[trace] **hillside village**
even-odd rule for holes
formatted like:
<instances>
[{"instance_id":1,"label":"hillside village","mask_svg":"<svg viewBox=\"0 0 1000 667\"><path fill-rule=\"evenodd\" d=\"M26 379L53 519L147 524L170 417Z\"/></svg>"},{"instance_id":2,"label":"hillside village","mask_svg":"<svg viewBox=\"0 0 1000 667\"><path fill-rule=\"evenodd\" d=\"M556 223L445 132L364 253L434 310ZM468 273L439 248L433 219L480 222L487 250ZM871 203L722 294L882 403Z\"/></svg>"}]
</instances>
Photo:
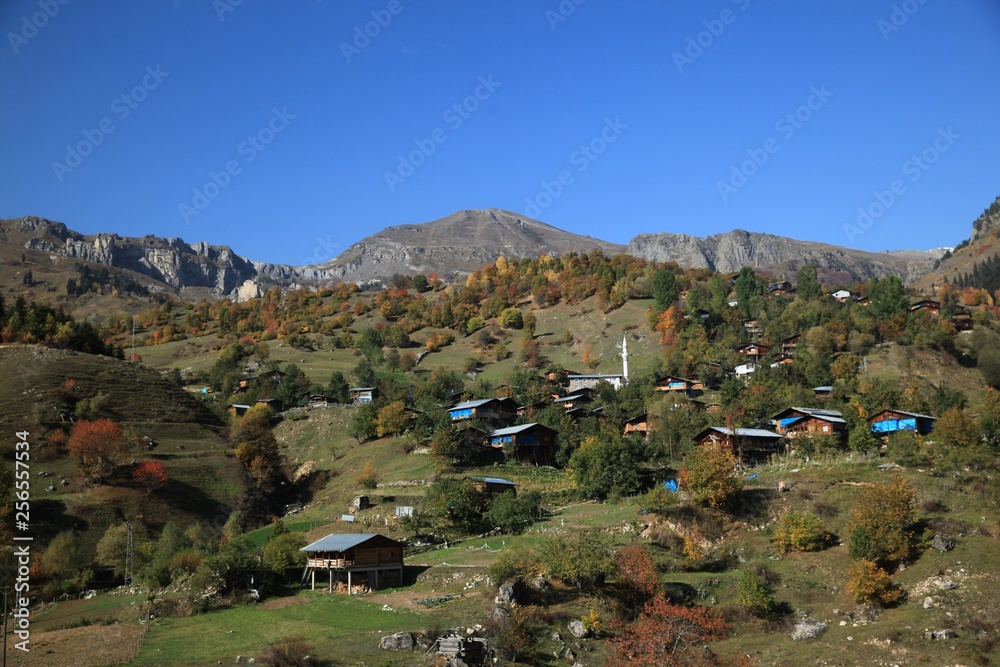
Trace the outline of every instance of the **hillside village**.
<instances>
[{"instance_id":1,"label":"hillside village","mask_svg":"<svg viewBox=\"0 0 1000 667\"><path fill-rule=\"evenodd\" d=\"M171 664L482 665L755 665L990 664L999 657L996 541L1000 535L1000 334L997 295L971 285L916 291L894 275L851 284L823 282L817 266L804 264L787 280L747 267L728 275L594 250L496 261L457 279L395 274L382 286L339 283L270 291L243 302L127 294L113 272L87 274L86 287L49 284L53 306L38 301L40 270L13 298L0 297L3 426L31 433L33 548L33 653L7 653L22 664ZM22 256L4 265L25 276L33 260ZM11 545L13 503L7 503L4 541ZM72 316L99 311L110 313L92 322ZM15 491L13 475L2 480L6 499Z\"/></svg>"}]
</instances>

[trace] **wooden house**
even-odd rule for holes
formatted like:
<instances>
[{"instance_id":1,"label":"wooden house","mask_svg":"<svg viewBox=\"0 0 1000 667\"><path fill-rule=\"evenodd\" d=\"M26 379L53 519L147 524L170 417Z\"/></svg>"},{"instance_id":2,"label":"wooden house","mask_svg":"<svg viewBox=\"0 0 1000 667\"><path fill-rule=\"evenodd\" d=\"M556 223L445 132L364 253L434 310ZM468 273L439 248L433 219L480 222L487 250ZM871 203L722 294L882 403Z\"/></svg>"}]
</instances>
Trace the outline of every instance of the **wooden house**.
<instances>
[{"instance_id":1,"label":"wooden house","mask_svg":"<svg viewBox=\"0 0 1000 667\"><path fill-rule=\"evenodd\" d=\"M552 403L561 407L567 410L575 409L593 402L593 400L588 393L574 393L574 394L554 399Z\"/></svg>"},{"instance_id":2,"label":"wooden house","mask_svg":"<svg viewBox=\"0 0 1000 667\"><path fill-rule=\"evenodd\" d=\"M789 356L793 356L797 350L797 347L801 340L801 335L796 334L781 340L780 343L781 353Z\"/></svg>"},{"instance_id":3,"label":"wooden house","mask_svg":"<svg viewBox=\"0 0 1000 667\"><path fill-rule=\"evenodd\" d=\"M729 448L743 463L764 463L770 455L783 451L782 435L762 429L752 429L738 428L734 430L726 427L714 426L705 429L695 436L694 441L697 446L716 446L720 445Z\"/></svg>"},{"instance_id":4,"label":"wooden house","mask_svg":"<svg viewBox=\"0 0 1000 667\"><path fill-rule=\"evenodd\" d=\"M790 294L795 291L790 282L786 281L780 281L767 284L766 295L769 296L781 296Z\"/></svg>"},{"instance_id":5,"label":"wooden house","mask_svg":"<svg viewBox=\"0 0 1000 667\"><path fill-rule=\"evenodd\" d=\"M871 300L868 296L861 294L854 294L853 299L855 304L866 307L871 305Z\"/></svg>"},{"instance_id":6,"label":"wooden house","mask_svg":"<svg viewBox=\"0 0 1000 667\"><path fill-rule=\"evenodd\" d=\"M951 321L957 331L969 331L973 329L974 322L971 313L967 308L959 307L951 317Z\"/></svg>"},{"instance_id":7,"label":"wooden house","mask_svg":"<svg viewBox=\"0 0 1000 667\"><path fill-rule=\"evenodd\" d=\"M829 398L832 394L833 388L832 386L817 386L812 389L816 398L822 400Z\"/></svg>"},{"instance_id":8,"label":"wooden house","mask_svg":"<svg viewBox=\"0 0 1000 667\"><path fill-rule=\"evenodd\" d=\"M280 399L274 398L260 398L256 400L256 405L262 405L266 406L270 408L275 412L280 412L282 408L282 403Z\"/></svg>"},{"instance_id":9,"label":"wooden house","mask_svg":"<svg viewBox=\"0 0 1000 667\"><path fill-rule=\"evenodd\" d=\"M748 319L743 322L742 325L747 334L753 338L759 337L762 333L763 329L758 320L754 319Z\"/></svg>"},{"instance_id":10,"label":"wooden house","mask_svg":"<svg viewBox=\"0 0 1000 667\"><path fill-rule=\"evenodd\" d=\"M770 348L768 346L756 343L748 343L735 348L736 352L750 362L760 362L762 358L766 355Z\"/></svg>"},{"instance_id":11,"label":"wooden house","mask_svg":"<svg viewBox=\"0 0 1000 667\"><path fill-rule=\"evenodd\" d=\"M328 407L337 402L331 397L320 394L309 394L306 398L307 404L306 408L313 409L320 409Z\"/></svg>"},{"instance_id":12,"label":"wooden house","mask_svg":"<svg viewBox=\"0 0 1000 667\"><path fill-rule=\"evenodd\" d=\"M349 389L349 394L352 404L358 405L370 403L378 398L379 390L375 387L358 387Z\"/></svg>"},{"instance_id":13,"label":"wooden house","mask_svg":"<svg viewBox=\"0 0 1000 667\"><path fill-rule=\"evenodd\" d=\"M925 299L913 304L909 307L909 313L926 312L932 317L937 317L940 313L941 305L939 301Z\"/></svg>"},{"instance_id":14,"label":"wooden house","mask_svg":"<svg viewBox=\"0 0 1000 667\"><path fill-rule=\"evenodd\" d=\"M871 430L875 435L887 436L899 431L912 431L924 436L933 430L933 423L937 417L917 413L899 410L885 410L870 417Z\"/></svg>"},{"instance_id":15,"label":"wooden house","mask_svg":"<svg viewBox=\"0 0 1000 667\"><path fill-rule=\"evenodd\" d=\"M648 438L649 434L655 429L651 424L650 414L643 413L626 421L624 427L624 436L635 434L640 435L644 438Z\"/></svg>"},{"instance_id":16,"label":"wooden house","mask_svg":"<svg viewBox=\"0 0 1000 667\"><path fill-rule=\"evenodd\" d=\"M775 425L775 431L779 434L792 438L804 435L817 435L840 436L845 430L847 425L841 412L814 408L789 407L773 416L772 420Z\"/></svg>"},{"instance_id":17,"label":"wooden house","mask_svg":"<svg viewBox=\"0 0 1000 667\"><path fill-rule=\"evenodd\" d=\"M516 495L516 487L519 485L515 482L500 478L488 477L469 477L474 483L478 491L488 497L491 497L499 493L512 493Z\"/></svg>"},{"instance_id":18,"label":"wooden house","mask_svg":"<svg viewBox=\"0 0 1000 667\"><path fill-rule=\"evenodd\" d=\"M538 423L530 423L494 430L489 437L490 447L503 450L507 458L535 465L553 465L554 459L557 431Z\"/></svg>"},{"instance_id":19,"label":"wooden house","mask_svg":"<svg viewBox=\"0 0 1000 667\"><path fill-rule=\"evenodd\" d=\"M242 404L231 404L228 409L229 412L235 416L240 417L244 415L251 407L250 405Z\"/></svg>"},{"instance_id":20,"label":"wooden house","mask_svg":"<svg viewBox=\"0 0 1000 667\"><path fill-rule=\"evenodd\" d=\"M773 357L771 367L777 367L781 365L788 365L794 363L794 359L791 355L783 353L779 353Z\"/></svg>"},{"instance_id":21,"label":"wooden house","mask_svg":"<svg viewBox=\"0 0 1000 667\"><path fill-rule=\"evenodd\" d=\"M531 416L536 412L544 409L550 405L550 401L541 400L526 404L518 407L516 412L518 417L525 415Z\"/></svg>"},{"instance_id":22,"label":"wooden house","mask_svg":"<svg viewBox=\"0 0 1000 667\"><path fill-rule=\"evenodd\" d=\"M333 591L334 580L346 582L348 594L352 594L356 585L366 584L370 589L377 589L385 585L403 585L403 546L400 542L378 534L330 534L300 549L308 555L304 577L311 575L311 588L315 591L316 571L328 572L328 590Z\"/></svg>"},{"instance_id":23,"label":"wooden house","mask_svg":"<svg viewBox=\"0 0 1000 667\"><path fill-rule=\"evenodd\" d=\"M656 381L656 390L666 392L682 392L687 394L697 390L704 390L704 383L699 380L691 380L679 377L672 376L668 376Z\"/></svg>"},{"instance_id":24,"label":"wooden house","mask_svg":"<svg viewBox=\"0 0 1000 667\"><path fill-rule=\"evenodd\" d=\"M480 420L492 425L506 425L511 423L516 419L518 406L515 400L508 398L489 398L462 402L448 408L449 416L453 422L472 420Z\"/></svg>"},{"instance_id":25,"label":"wooden house","mask_svg":"<svg viewBox=\"0 0 1000 667\"><path fill-rule=\"evenodd\" d=\"M585 407L576 407L565 410L565 414L574 423L578 423L583 419L600 413L597 411L592 411Z\"/></svg>"}]
</instances>

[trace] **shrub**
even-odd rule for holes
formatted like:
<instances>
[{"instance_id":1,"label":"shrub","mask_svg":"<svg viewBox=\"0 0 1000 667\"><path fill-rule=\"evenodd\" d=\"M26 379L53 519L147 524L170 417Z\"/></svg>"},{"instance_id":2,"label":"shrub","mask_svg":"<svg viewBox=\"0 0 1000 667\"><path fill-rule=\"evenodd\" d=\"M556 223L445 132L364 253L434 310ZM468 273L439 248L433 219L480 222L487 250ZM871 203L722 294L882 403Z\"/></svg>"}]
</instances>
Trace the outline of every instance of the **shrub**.
<instances>
[{"instance_id":1,"label":"shrub","mask_svg":"<svg viewBox=\"0 0 1000 667\"><path fill-rule=\"evenodd\" d=\"M537 555L529 548L522 544L518 544L502 551L488 566L487 573L493 583L497 585L513 580L525 580L538 574L541 569L541 564Z\"/></svg>"},{"instance_id":2,"label":"shrub","mask_svg":"<svg viewBox=\"0 0 1000 667\"><path fill-rule=\"evenodd\" d=\"M521 329L523 326L523 316L520 310L516 308L507 308L501 312L498 318L498 322L500 326L506 329Z\"/></svg>"},{"instance_id":3,"label":"shrub","mask_svg":"<svg viewBox=\"0 0 1000 667\"><path fill-rule=\"evenodd\" d=\"M355 481L358 485L370 490L376 489L378 485L379 477L378 473L371 461L367 461L364 466L361 472L356 476Z\"/></svg>"},{"instance_id":4,"label":"shrub","mask_svg":"<svg viewBox=\"0 0 1000 667\"><path fill-rule=\"evenodd\" d=\"M889 606L902 600L904 596L902 589L891 581L888 573L871 560L861 559L851 565L848 572L850 577L847 586L847 591L857 603L884 606Z\"/></svg>"},{"instance_id":5,"label":"shrub","mask_svg":"<svg viewBox=\"0 0 1000 667\"><path fill-rule=\"evenodd\" d=\"M307 644L304 636L285 636L279 642L268 647L259 659L259 663L271 667L312 667L318 664L312 656L315 650Z\"/></svg>"},{"instance_id":6,"label":"shrub","mask_svg":"<svg viewBox=\"0 0 1000 667\"><path fill-rule=\"evenodd\" d=\"M740 574L737 591L737 603L742 610L752 615L763 618L771 616L775 611L777 604L772 591L765 581L751 570L743 570Z\"/></svg>"},{"instance_id":7,"label":"shrub","mask_svg":"<svg viewBox=\"0 0 1000 667\"><path fill-rule=\"evenodd\" d=\"M520 532L535 519L539 517L541 511L540 504L541 496L539 492L533 491L519 495L509 492L496 494L490 501L488 509L483 516L484 521L489 525L508 533Z\"/></svg>"},{"instance_id":8,"label":"shrub","mask_svg":"<svg viewBox=\"0 0 1000 667\"><path fill-rule=\"evenodd\" d=\"M901 431L891 435L888 440L887 449L888 456L897 464L903 466L915 466L920 465L924 461L920 451L920 438L916 433L908 431Z\"/></svg>"},{"instance_id":9,"label":"shrub","mask_svg":"<svg viewBox=\"0 0 1000 667\"><path fill-rule=\"evenodd\" d=\"M815 551L821 549L828 540L828 534L821 518L812 512L790 512L779 519L777 527L772 537L772 541L781 553L787 553L791 551Z\"/></svg>"}]
</instances>

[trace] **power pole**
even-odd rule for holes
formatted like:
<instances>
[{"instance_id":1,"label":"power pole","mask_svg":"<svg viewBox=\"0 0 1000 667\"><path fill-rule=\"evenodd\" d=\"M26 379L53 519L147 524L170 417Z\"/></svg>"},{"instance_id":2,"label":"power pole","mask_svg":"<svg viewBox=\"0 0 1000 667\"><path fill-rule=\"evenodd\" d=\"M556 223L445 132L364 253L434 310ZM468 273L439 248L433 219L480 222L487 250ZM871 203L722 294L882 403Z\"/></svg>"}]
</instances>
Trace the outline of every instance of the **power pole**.
<instances>
[{"instance_id":1,"label":"power pole","mask_svg":"<svg viewBox=\"0 0 1000 667\"><path fill-rule=\"evenodd\" d=\"M124 585L126 586L130 585L132 580L133 554L133 542L132 521L126 521L127 531L126 556L124 578Z\"/></svg>"}]
</instances>

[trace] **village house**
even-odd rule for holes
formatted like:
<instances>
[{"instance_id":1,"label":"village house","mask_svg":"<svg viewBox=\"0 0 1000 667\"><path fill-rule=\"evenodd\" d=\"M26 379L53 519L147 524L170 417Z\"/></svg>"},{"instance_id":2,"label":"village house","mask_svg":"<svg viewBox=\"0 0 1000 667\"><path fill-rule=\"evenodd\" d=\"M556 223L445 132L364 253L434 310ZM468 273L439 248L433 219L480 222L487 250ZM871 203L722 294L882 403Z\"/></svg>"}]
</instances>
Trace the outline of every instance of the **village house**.
<instances>
[{"instance_id":1,"label":"village house","mask_svg":"<svg viewBox=\"0 0 1000 667\"><path fill-rule=\"evenodd\" d=\"M656 390L666 392L682 392L686 394L704 389L704 383L699 380L691 380L679 377L672 376L668 376L656 381Z\"/></svg>"},{"instance_id":2,"label":"village house","mask_svg":"<svg viewBox=\"0 0 1000 667\"><path fill-rule=\"evenodd\" d=\"M324 409L337 402L331 397L320 394L309 394L306 398L306 407L309 409Z\"/></svg>"},{"instance_id":3,"label":"village house","mask_svg":"<svg viewBox=\"0 0 1000 667\"><path fill-rule=\"evenodd\" d=\"M874 435L887 436L899 431L912 431L924 436L933 430L933 423L937 417L911 412L891 409L882 411L870 417L871 430Z\"/></svg>"},{"instance_id":4,"label":"village house","mask_svg":"<svg viewBox=\"0 0 1000 667\"><path fill-rule=\"evenodd\" d=\"M516 419L518 406L515 400L508 398L489 398L462 402L447 409L452 422L471 420L479 420L492 425L497 426L510 424Z\"/></svg>"},{"instance_id":5,"label":"village house","mask_svg":"<svg viewBox=\"0 0 1000 667\"><path fill-rule=\"evenodd\" d=\"M781 354L784 354L789 356L793 356L797 350L797 347L801 339L801 335L795 334L797 335L790 336L780 341Z\"/></svg>"},{"instance_id":6,"label":"village house","mask_svg":"<svg viewBox=\"0 0 1000 667\"><path fill-rule=\"evenodd\" d=\"M793 293L795 290L791 283L787 281L780 281L767 284L766 295L769 296L781 296Z\"/></svg>"},{"instance_id":7,"label":"village house","mask_svg":"<svg viewBox=\"0 0 1000 667\"><path fill-rule=\"evenodd\" d=\"M492 477L469 477L474 483L478 492L490 497L500 493L512 493L516 495L516 491L517 483L505 479Z\"/></svg>"},{"instance_id":8,"label":"village house","mask_svg":"<svg viewBox=\"0 0 1000 667\"><path fill-rule=\"evenodd\" d=\"M731 450L743 463L752 464L764 463L770 455L783 451L782 436L776 433L762 429L737 428L734 430L726 427L714 426L705 429L695 436L694 441L697 446L714 446L721 445Z\"/></svg>"},{"instance_id":9,"label":"village house","mask_svg":"<svg viewBox=\"0 0 1000 667\"><path fill-rule=\"evenodd\" d=\"M757 363L766 355L770 348L768 346L756 343L748 343L735 348L736 352L747 360L747 361Z\"/></svg>"},{"instance_id":10,"label":"village house","mask_svg":"<svg viewBox=\"0 0 1000 667\"><path fill-rule=\"evenodd\" d=\"M525 415L531 416L538 411L543 410L551 404L550 401L540 400L523 405L518 407L516 412L518 417Z\"/></svg>"},{"instance_id":11,"label":"village house","mask_svg":"<svg viewBox=\"0 0 1000 667\"><path fill-rule=\"evenodd\" d=\"M833 292L829 295L841 303L845 303L848 299L852 298L852 293L848 290L844 289L840 289Z\"/></svg>"},{"instance_id":12,"label":"village house","mask_svg":"<svg viewBox=\"0 0 1000 667\"><path fill-rule=\"evenodd\" d=\"M491 447L503 450L507 458L534 465L553 465L557 433L553 429L537 423L530 423L494 430L489 437Z\"/></svg>"},{"instance_id":13,"label":"village house","mask_svg":"<svg viewBox=\"0 0 1000 667\"><path fill-rule=\"evenodd\" d=\"M650 433L653 429L650 418L649 413L643 413L626 421L624 427L624 435L627 436L634 434L642 436L644 439L648 439Z\"/></svg>"},{"instance_id":14,"label":"village house","mask_svg":"<svg viewBox=\"0 0 1000 667\"><path fill-rule=\"evenodd\" d=\"M353 405L358 405L370 403L378 398L379 390L375 387L359 387L355 388L349 388L349 393L350 399Z\"/></svg>"},{"instance_id":15,"label":"village house","mask_svg":"<svg viewBox=\"0 0 1000 667\"><path fill-rule=\"evenodd\" d=\"M620 389L626 382L625 376L617 374L593 374L591 375L571 375L567 376L567 392L571 394L576 393L582 388L593 389L601 382L606 382L616 389Z\"/></svg>"},{"instance_id":16,"label":"village house","mask_svg":"<svg viewBox=\"0 0 1000 667\"><path fill-rule=\"evenodd\" d=\"M794 359L790 354L780 353L775 355L772 361L771 366L772 368L777 367L781 365L786 365L794 363Z\"/></svg>"},{"instance_id":17,"label":"village house","mask_svg":"<svg viewBox=\"0 0 1000 667\"><path fill-rule=\"evenodd\" d=\"M562 407L567 410L570 410L576 408L592 403L593 400L588 393L578 393L563 397L557 398L552 401L553 404Z\"/></svg>"},{"instance_id":18,"label":"village house","mask_svg":"<svg viewBox=\"0 0 1000 667\"><path fill-rule=\"evenodd\" d=\"M833 387L831 386L817 386L812 389L815 397L820 400L824 400L828 398L832 395Z\"/></svg>"},{"instance_id":19,"label":"village house","mask_svg":"<svg viewBox=\"0 0 1000 667\"><path fill-rule=\"evenodd\" d=\"M302 578L311 577L311 590L315 590L317 571L328 573L328 590L333 593L334 581L346 583L346 591L351 595L359 584L373 590L386 586L400 586L403 582L403 546L400 542L378 534L330 534L300 549L307 554L306 569Z\"/></svg>"},{"instance_id":20,"label":"village house","mask_svg":"<svg viewBox=\"0 0 1000 667\"><path fill-rule=\"evenodd\" d=\"M839 436L846 430L846 423L841 412L814 408L789 407L773 416L772 420L775 425L775 429L778 434L793 438L803 435L818 435Z\"/></svg>"},{"instance_id":21,"label":"village house","mask_svg":"<svg viewBox=\"0 0 1000 667\"><path fill-rule=\"evenodd\" d=\"M229 412L235 416L240 417L244 415L251 407L250 405L242 404L231 404L228 409Z\"/></svg>"},{"instance_id":22,"label":"village house","mask_svg":"<svg viewBox=\"0 0 1000 667\"><path fill-rule=\"evenodd\" d=\"M753 362L745 362L747 363L740 364L735 367L734 372L737 377L746 378L757 370L757 364Z\"/></svg>"},{"instance_id":23,"label":"village house","mask_svg":"<svg viewBox=\"0 0 1000 667\"><path fill-rule=\"evenodd\" d=\"M754 319L748 319L743 322L742 326L749 336L755 339L762 335L763 329L758 320Z\"/></svg>"},{"instance_id":24,"label":"village house","mask_svg":"<svg viewBox=\"0 0 1000 667\"><path fill-rule=\"evenodd\" d=\"M862 306L871 306L871 300L868 296L860 294L854 294L853 297L855 304Z\"/></svg>"},{"instance_id":25,"label":"village house","mask_svg":"<svg viewBox=\"0 0 1000 667\"><path fill-rule=\"evenodd\" d=\"M973 329L974 322L970 311L964 307L958 307L951 317L951 321L957 331L969 331Z\"/></svg>"},{"instance_id":26,"label":"village house","mask_svg":"<svg viewBox=\"0 0 1000 667\"><path fill-rule=\"evenodd\" d=\"M932 317L937 317L940 313L941 304L937 301L925 299L913 304L909 307L909 313L926 312Z\"/></svg>"}]
</instances>

